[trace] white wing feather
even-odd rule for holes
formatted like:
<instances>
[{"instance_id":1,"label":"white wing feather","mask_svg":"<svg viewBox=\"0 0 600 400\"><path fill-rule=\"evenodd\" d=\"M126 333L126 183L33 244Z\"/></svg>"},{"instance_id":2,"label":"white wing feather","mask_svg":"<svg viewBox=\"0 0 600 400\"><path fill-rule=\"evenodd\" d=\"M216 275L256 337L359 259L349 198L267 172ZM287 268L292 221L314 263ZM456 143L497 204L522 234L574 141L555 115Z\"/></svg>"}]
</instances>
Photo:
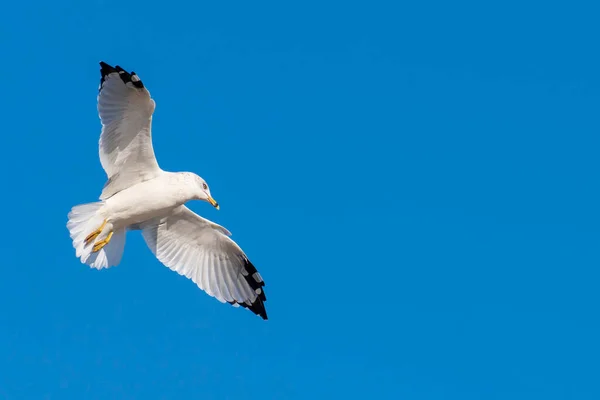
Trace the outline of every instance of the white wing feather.
<instances>
[{"instance_id":1,"label":"white wing feather","mask_svg":"<svg viewBox=\"0 0 600 400\"><path fill-rule=\"evenodd\" d=\"M121 190L157 176L161 171L156 160L152 145L151 128L152 117L155 107L155 103L137 75L133 72L128 73L118 66L114 68L105 63L101 63L101 77L100 91L98 97L98 110L102 125L102 131L99 143L99 154L101 163L108 177L108 181L105 186L100 198L104 200Z\"/></svg>"},{"instance_id":2,"label":"white wing feather","mask_svg":"<svg viewBox=\"0 0 600 400\"><path fill-rule=\"evenodd\" d=\"M242 305L267 320L264 304L266 298L263 289L264 283L260 275L238 245L226 235L230 234L225 228L199 216L184 206L180 206L170 216L140 224L145 241L151 250L164 265L190 279L207 293L222 302L228 302L234 305Z\"/></svg>"}]
</instances>

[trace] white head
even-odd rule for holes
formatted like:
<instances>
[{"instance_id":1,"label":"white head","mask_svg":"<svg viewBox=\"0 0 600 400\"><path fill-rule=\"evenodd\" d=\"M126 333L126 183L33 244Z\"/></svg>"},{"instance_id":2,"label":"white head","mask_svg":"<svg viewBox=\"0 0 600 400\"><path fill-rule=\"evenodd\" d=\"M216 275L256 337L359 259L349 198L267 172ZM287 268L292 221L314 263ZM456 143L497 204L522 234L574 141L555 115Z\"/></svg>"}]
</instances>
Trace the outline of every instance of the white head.
<instances>
[{"instance_id":1,"label":"white head","mask_svg":"<svg viewBox=\"0 0 600 400\"><path fill-rule=\"evenodd\" d=\"M210 189L208 185L204 179L199 176L195 174L190 174L194 183L195 189L195 194L194 198L198 200L202 200L208 202L217 209L219 209L219 206L216 200L211 196Z\"/></svg>"}]
</instances>

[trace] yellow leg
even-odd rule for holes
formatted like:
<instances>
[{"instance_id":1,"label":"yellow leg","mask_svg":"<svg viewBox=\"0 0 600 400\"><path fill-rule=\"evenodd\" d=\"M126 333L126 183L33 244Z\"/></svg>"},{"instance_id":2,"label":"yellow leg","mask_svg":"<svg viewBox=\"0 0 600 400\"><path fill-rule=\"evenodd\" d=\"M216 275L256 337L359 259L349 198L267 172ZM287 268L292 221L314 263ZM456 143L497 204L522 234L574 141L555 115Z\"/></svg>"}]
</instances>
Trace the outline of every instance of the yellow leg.
<instances>
[{"instance_id":1,"label":"yellow leg","mask_svg":"<svg viewBox=\"0 0 600 400\"><path fill-rule=\"evenodd\" d=\"M113 237L113 231L109 232L106 238L94 244L92 251L95 252L96 252L100 250L106 245L110 242L112 235Z\"/></svg>"},{"instance_id":2,"label":"yellow leg","mask_svg":"<svg viewBox=\"0 0 600 400\"><path fill-rule=\"evenodd\" d=\"M84 244L86 245L90 242L94 240L102 231L104 228L107 222L105 219L99 228L98 228L87 236L84 240Z\"/></svg>"}]
</instances>

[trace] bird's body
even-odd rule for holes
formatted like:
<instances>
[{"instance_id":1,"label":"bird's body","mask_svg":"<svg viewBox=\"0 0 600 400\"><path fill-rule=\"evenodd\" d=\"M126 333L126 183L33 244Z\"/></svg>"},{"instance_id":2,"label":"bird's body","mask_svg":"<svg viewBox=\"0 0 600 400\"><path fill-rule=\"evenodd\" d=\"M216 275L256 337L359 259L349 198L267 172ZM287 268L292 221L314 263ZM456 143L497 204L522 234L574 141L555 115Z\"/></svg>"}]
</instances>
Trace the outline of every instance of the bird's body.
<instances>
[{"instance_id":1,"label":"bird's body","mask_svg":"<svg viewBox=\"0 0 600 400\"><path fill-rule=\"evenodd\" d=\"M176 207L180 206L193 199L194 195L189 185L191 173L175 173L163 171L158 176L147 181L142 182L121 191L106 200L101 212L106 220L112 224L116 230L139 224L157 217L164 217L170 215Z\"/></svg>"},{"instance_id":2,"label":"bird's body","mask_svg":"<svg viewBox=\"0 0 600 400\"><path fill-rule=\"evenodd\" d=\"M109 177L97 202L78 205L72 208L67 225L77 255L83 263L99 270L119 264L124 250L126 231L140 229L149 248L163 264L190 279L206 292L220 301L247 308L266 320L264 284L261 276L238 245L229 238L230 232L223 227L199 216L186 207L185 203L191 200L204 200L219 209L205 181L199 176L190 172L168 172L160 169L154 155L151 137L151 122L155 104L141 81L134 72L128 73L118 66L114 67L101 62L101 79L98 108L103 128L99 143L101 164Z\"/></svg>"}]
</instances>

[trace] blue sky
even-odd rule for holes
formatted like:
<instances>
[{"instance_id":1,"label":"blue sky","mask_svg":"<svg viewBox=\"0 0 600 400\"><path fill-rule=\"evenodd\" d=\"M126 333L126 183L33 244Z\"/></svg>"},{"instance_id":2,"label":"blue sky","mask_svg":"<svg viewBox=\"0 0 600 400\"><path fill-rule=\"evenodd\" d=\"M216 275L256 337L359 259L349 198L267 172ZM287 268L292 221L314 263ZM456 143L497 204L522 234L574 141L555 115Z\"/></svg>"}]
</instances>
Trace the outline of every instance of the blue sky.
<instances>
[{"instance_id":1,"label":"blue sky","mask_svg":"<svg viewBox=\"0 0 600 400\"><path fill-rule=\"evenodd\" d=\"M0 17L2 141L0 163L3 174L0 295L0 399L301 399L342 398L417 399L599 399L600 223L598 177L600 82L598 7L591 2L310 2L295 3L267 2L114 2L98 1L7 2ZM129 233L122 265L103 271L91 270L76 259L65 224L71 206L96 200L106 179L96 154L100 126L95 107L101 60L138 72L157 103L153 128L157 158L163 169L195 171L208 181L222 211L194 202L190 208L227 227L266 279L268 321L215 300L153 258L138 232Z\"/></svg>"}]
</instances>

